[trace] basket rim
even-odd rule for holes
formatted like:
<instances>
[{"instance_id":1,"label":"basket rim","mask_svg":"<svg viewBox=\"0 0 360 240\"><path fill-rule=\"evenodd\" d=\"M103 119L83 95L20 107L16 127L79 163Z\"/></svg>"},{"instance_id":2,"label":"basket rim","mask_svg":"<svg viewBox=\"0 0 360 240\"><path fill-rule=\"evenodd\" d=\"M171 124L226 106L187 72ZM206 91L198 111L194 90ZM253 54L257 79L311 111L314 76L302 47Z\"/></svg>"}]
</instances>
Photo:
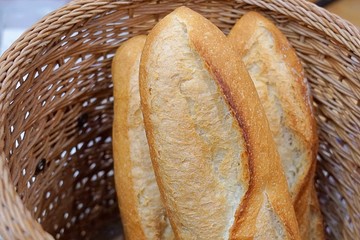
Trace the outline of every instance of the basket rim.
<instances>
[{"instance_id":1,"label":"basket rim","mask_svg":"<svg viewBox=\"0 0 360 240\"><path fill-rule=\"evenodd\" d=\"M85 0L75 0L66 4L62 7L48 14L34 24L17 39L0 57L0 196L17 208L15 212L9 210L7 206L1 209L7 211L0 214L14 219L20 218L22 219L16 228L20 229L24 236L39 238L54 239L42 227L38 222L33 219L29 210L25 207L16 191L14 186L10 179L10 174L4 150L5 141L4 139L5 131L4 127L6 107L13 92L15 84L12 80L16 75L20 65L27 63L29 57L36 55L38 52L31 51L35 45L39 45L44 48L49 42L46 41L42 43L33 40L37 35L42 34L46 38L57 36L82 21L121 5L136 6L133 4L147 4L157 2L153 1L138 0L122 1L103 0L99 1ZM336 40L350 50L356 55L360 57L360 31L356 26L344 19L310 2L303 0L284 1L278 0L234 0L238 3L243 3L278 12L285 13L293 18L301 21L324 33L329 37ZM69 22L65 20L63 15L70 15L75 18ZM4 229L0 227L0 236L6 236L8 232ZM182 2L186 4L187 0Z\"/></svg>"},{"instance_id":2,"label":"basket rim","mask_svg":"<svg viewBox=\"0 0 360 240\"><path fill-rule=\"evenodd\" d=\"M13 85L15 81L11 81L16 75L19 65L26 64L28 57L39 53L31 51L33 47L40 44L40 47L45 47L49 42L41 43L33 40L37 35L42 34L46 37L54 37L69 29L78 23L109 10L119 5L133 4L131 1L114 2L110 0L95 1L87 0L74 0L46 15L35 23L18 38L0 57L0 195L5 202L13 207L11 209L2 202L1 215L7 218L1 217L0 222L12 219L10 224L6 222L0 225L0 238L9 239L9 233L12 237L10 239L53 239L55 238L46 232L43 228L32 216L29 210L25 206L17 193L14 185L11 180L10 173L6 158L4 149L5 145L5 131L4 127L6 106L4 103L9 103L8 99L12 96L14 90ZM69 15L74 18L70 21L64 19L63 15ZM15 224L14 230L10 229L11 224ZM17 222L16 219L22 219Z\"/></svg>"},{"instance_id":3,"label":"basket rim","mask_svg":"<svg viewBox=\"0 0 360 240\"><path fill-rule=\"evenodd\" d=\"M292 11L293 15L289 14L295 19L299 20L314 28L323 32L329 37L333 38L345 46L358 56L360 56L360 26L358 27L352 23L336 14L331 12L324 8L318 6L314 3L304 0L294 0L290 1L276 0L236 0L236 2L243 2L260 7L260 8L272 10L278 12L284 12L288 13Z\"/></svg>"}]
</instances>

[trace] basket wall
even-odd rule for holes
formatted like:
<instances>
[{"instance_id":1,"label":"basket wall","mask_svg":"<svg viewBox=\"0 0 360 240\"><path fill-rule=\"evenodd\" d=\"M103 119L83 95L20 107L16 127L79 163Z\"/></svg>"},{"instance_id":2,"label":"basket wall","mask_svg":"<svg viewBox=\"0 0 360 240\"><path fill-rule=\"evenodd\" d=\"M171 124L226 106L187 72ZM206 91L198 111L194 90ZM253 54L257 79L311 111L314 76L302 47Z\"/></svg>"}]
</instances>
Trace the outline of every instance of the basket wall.
<instances>
[{"instance_id":1,"label":"basket wall","mask_svg":"<svg viewBox=\"0 0 360 240\"><path fill-rule=\"evenodd\" d=\"M238 18L247 11L256 10L273 20L289 39L303 62L306 74L312 86L319 130L320 146L318 159L317 184L329 239L354 239L360 237L360 152L359 134L360 130L360 35L358 30L347 22L309 3L298 0L293 1L197 1L98 1L83 0L72 2L45 17L19 38L0 59L0 235L5 239L102 239L121 234L113 177L111 137L113 105L111 74L111 60L115 51L122 42L135 35L147 33L157 21L175 8L184 4L201 13L227 33Z\"/></svg>"}]
</instances>

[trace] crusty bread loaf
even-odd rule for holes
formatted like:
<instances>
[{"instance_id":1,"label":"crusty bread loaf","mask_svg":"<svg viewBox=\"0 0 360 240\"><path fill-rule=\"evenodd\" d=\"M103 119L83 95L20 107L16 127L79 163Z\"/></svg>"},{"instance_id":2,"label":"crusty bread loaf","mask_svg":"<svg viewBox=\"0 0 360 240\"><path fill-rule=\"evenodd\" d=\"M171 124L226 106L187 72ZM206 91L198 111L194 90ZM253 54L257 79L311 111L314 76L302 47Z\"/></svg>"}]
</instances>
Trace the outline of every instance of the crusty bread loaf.
<instances>
[{"instance_id":1,"label":"crusty bread loaf","mask_svg":"<svg viewBox=\"0 0 360 240\"><path fill-rule=\"evenodd\" d=\"M112 64L112 72L114 88L114 111L113 134L113 148L115 179L119 206L126 239L132 239L136 240L147 239L173 239L173 234L165 213L165 210L161 202L160 195L156 182L149 153L140 106L139 83L139 66L141 54L147 36L137 36L122 44L115 54Z\"/></svg>"},{"instance_id":2,"label":"crusty bread loaf","mask_svg":"<svg viewBox=\"0 0 360 240\"><path fill-rule=\"evenodd\" d=\"M321 240L325 239L325 234L324 229L323 218L319 209L320 209L319 203L315 187L315 186L312 182L311 187L310 212L310 235L309 239L312 240Z\"/></svg>"},{"instance_id":3,"label":"crusty bread loaf","mask_svg":"<svg viewBox=\"0 0 360 240\"><path fill-rule=\"evenodd\" d=\"M176 237L183 239L300 239L297 223L286 181L267 120L253 84L237 53L232 49L222 32L202 16L185 7L181 7L162 19L149 33L142 55L140 70L140 92L147 138L149 143L151 157L160 191Z\"/></svg>"},{"instance_id":4,"label":"crusty bread loaf","mask_svg":"<svg viewBox=\"0 0 360 240\"><path fill-rule=\"evenodd\" d=\"M251 12L244 15L235 25L229 34L228 38L240 54L245 65L255 85L266 114L281 158L300 228L302 239L310 239L310 234L317 232L316 236L323 236L323 230L321 222L321 217L314 188L314 177L317 149L317 137L315 121L311 108L311 98L309 92L309 87L306 81L301 64L291 46L284 35L269 20L257 13ZM313 224L311 218L317 219L318 224Z\"/></svg>"}]
</instances>

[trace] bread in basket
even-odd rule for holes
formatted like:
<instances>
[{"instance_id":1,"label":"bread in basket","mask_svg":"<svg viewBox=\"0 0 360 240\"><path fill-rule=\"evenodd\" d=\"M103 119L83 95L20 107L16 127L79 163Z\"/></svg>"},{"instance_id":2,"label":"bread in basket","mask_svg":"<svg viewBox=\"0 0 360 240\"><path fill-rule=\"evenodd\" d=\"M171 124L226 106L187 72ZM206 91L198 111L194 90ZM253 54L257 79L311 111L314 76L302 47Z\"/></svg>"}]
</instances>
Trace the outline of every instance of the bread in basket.
<instances>
[{"instance_id":1,"label":"bread in basket","mask_svg":"<svg viewBox=\"0 0 360 240\"><path fill-rule=\"evenodd\" d=\"M0 236L4 239L88 239L103 238L121 234L113 178L111 131L113 112L112 84L110 71L112 56L122 42L133 36L147 33L158 20L177 7L185 5L202 14L227 34L238 18L248 11L258 11L273 20L291 42L301 60L312 87L319 131L320 146L318 158L317 187L329 239L357 239L360 235L360 151L360 142L358 137L360 130L360 32L356 27L336 16L310 3L298 0L290 1L271 0L216 1L99 1L82 0L72 2L45 17L20 37L0 58Z\"/></svg>"}]
</instances>

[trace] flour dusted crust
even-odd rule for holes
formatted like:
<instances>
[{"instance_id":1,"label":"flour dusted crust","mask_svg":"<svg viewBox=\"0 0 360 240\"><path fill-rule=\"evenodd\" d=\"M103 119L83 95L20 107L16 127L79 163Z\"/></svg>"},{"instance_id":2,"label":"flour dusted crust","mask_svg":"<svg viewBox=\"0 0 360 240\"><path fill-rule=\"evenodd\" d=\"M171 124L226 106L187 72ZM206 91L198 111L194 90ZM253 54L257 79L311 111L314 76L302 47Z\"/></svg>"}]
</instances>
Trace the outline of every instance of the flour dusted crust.
<instances>
[{"instance_id":1,"label":"flour dusted crust","mask_svg":"<svg viewBox=\"0 0 360 240\"><path fill-rule=\"evenodd\" d=\"M140 92L147 138L149 143L151 157L160 191L176 237L183 239L300 239L296 218L280 161L265 114L253 84L237 53L233 50L222 32L203 17L187 8L181 7L161 20L148 35L142 56L140 70Z\"/></svg>"},{"instance_id":2,"label":"flour dusted crust","mask_svg":"<svg viewBox=\"0 0 360 240\"><path fill-rule=\"evenodd\" d=\"M270 124L270 128L272 132L279 151L299 224L302 239L310 239L310 235L316 235L318 239L324 239L321 213L319 209L314 184L314 179L317 149L318 144L315 119L311 107L311 98L309 92L309 87L305 78L301 64L291 46L284 35L266 18L255 12L248 12L235 25L229 34L228 38L240 55L255 85Z\"/></svg>"},{"instance_id":3,"label":"flour dusted crust","mask_svg":"<svg viewBox=\"0 0 360 240\"><path fill-rule=\"evenodd\" d=\"M115 179L118 200L122 221L126 239L130 240L153 239L173 239L174 237L163 206L161 201L159 192L151 162L144 128L143 119L140 107L139 82L139 66L141 53L147 36L142 35L133 38L122 44L115 54L112 64L112 72L114 87L114 111L113 134L113 147Z\"/></svg>"}]
</instances>

